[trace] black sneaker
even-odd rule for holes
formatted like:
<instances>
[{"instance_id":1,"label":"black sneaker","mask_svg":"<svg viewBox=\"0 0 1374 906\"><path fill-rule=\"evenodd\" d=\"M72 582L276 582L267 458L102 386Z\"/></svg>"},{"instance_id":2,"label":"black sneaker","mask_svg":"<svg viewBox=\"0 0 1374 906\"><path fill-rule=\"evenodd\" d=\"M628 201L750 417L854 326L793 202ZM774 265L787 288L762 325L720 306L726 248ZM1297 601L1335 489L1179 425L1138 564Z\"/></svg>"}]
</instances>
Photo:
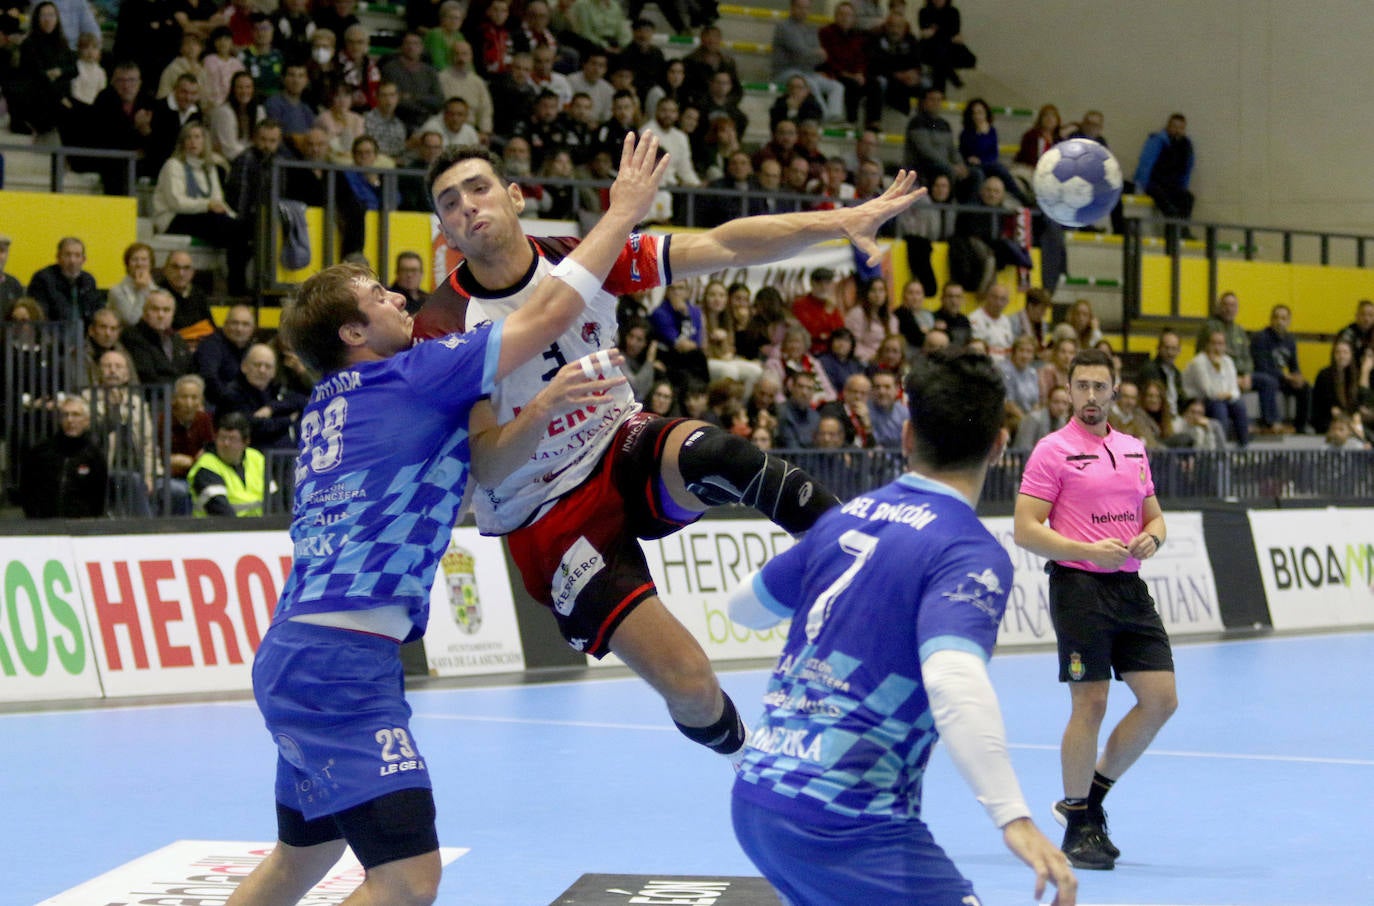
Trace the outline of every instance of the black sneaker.
<instances>
[{"instance_id":1,"label":"black sneaker","mask_svg":"<svg viewBox=\"0 0 1374 906\"><path fill-rule=\"evenodd\" d=\"M1067 828L1061 848L1074 868L1086 870L1113 870L1116 860L1105 847L1110 844L1101 830L1093 824L1084 823Z\"/></svg>"},{"instance_id":2,"label":"black sneaker","mask_svg":"<svg viewBox=\"0 0 1374 906\"><path fill-rule=\"evenodd\" d=\"M1089 823L1095 824L1100 833L1104 845L1103 849L1115 860L1120 857L1120 851L1112 842L1108 836L1108 830L1105 810L1098 809L1096 814L1089 817ZM1052 813L1055 820L1060 826L1068 828L1068 812L1064 799L1053 804Z\"/></svg>"}]
</instances>

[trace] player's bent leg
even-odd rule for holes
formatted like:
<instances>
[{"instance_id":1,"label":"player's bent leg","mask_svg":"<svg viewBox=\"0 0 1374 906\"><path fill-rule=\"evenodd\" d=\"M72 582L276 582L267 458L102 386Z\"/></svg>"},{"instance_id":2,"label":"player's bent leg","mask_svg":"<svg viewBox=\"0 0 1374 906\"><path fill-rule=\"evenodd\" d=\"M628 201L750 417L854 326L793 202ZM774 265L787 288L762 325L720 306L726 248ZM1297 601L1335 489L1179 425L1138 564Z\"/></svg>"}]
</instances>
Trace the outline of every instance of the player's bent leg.
<instances>
[{"instance_id":1,"label":"player's bent leg","mask_svg":"<svg viewBox=\"0 0 1374 906\"><path fill-rule=\"evenodd\" d=\"M1113 730L1104 749L1098 769L1106 778L1118 779L1143 753L1163 726L1178 708L1175 674L1171 671L1161 670L1123 672L1122 678L1136 696L1136 704L1122 719Z\"/></svg>"},{"instance_id":2,"label":"player's bent leg","mask_svg":"<svg viewBox=\"0 0 1374 906\"><path fill-rule=\"evenodd\" d=\"M798 534L809 530L819 517L839 501L833 494L803 470L779 457L764 453L748 440L701 421L689 421L675 427L669 434L664 447L661 474L664 485L675 503L687 509L697 511L706 506L740 503L754 508L788 532Z\"/></svg>"},{"instance_id":3,"label":"player's bent leg","mask_svg":"<svg viewBox=\"0 0 1374 906\"><path fill-rule=\"evenodd\" d=\"M674 720L685 725L705 725L716 719L722 712L721 690L709 660L698 642L667 609L658 597L650 597L639 604L617 627L610 641L610 649L663 697Z\"/></svg>"},{"instance_id":4,"label":"player's bent leg","mask_svg":"<svg viewBox=\"0 0 1374 906\"><path fill-rule=\"evenodd\" d=\"M655 596L645 599L620 623L610 641L610 649L663 697L674 722L689 739L726 756L740 752L746 739L744 726L733 703L721 689L708 657L696 640Z\"/></svg>"},{"instance_id":5,"label":"player's bent leg","mask_svg":"<svg viewBox=\"0 0 1374 906\"><path fill-rule=\"evenodd\" d=\"M345 838L366 871L364 883L344 902L348 906L427 906L435 901L442 869L435 823L436 812L432 792L427 788L410 788L389 793L339 813L336 820Z\"/></svg>"}]
</instances>

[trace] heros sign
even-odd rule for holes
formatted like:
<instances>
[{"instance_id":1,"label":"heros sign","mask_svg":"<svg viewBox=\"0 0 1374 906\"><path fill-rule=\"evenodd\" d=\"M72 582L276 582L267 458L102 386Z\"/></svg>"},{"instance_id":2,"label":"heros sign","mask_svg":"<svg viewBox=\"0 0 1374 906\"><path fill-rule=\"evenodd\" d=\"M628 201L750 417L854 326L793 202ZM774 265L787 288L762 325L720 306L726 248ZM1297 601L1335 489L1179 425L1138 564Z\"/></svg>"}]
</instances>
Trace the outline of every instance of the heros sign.
<instances>
[{"instance_id":1,"label":"heros sign","mask_svg":"<svg viewBox=\"0 0 1374 906\"><path fill-rule=\"evenodd\" d=\"M131 557L128 550L150 547L145 543L131 544L129 537L73 538L72 545L83 596L91 616L93 644L106 695L115 696L163 693L242 690L251 687L250 671L253 655L268 625L291 566L289 536L279 532L236 533L157 536L157 555ZM207 557L207 539L212 539Z\"/></svg>"},{"instance_id":2,"label":"heros sign","mask_svg":"<svg viewBox=\"0 0 1374 906\"><path fill-rule=\"evenodd\" d=\"M284 531L6 539L0 619L0 702L250 690L252 658L269 624L292 565L291 539ZM455 530L431 592L431 619L426 641L430 672L436 675L494 673L525 669L503 545L462 527Z\"/></svg>"},{"instance_id":3,"label":"heros sign","mask_svg":"<svg viewBox=\"0 0 1374 906\"><path fill-rule=\"evenodd\" d=\"M3 558L3 596L0 600L0 701L29 701L69 698L100 697L100 687L78 585L70 570L70 540L65 537L6 538L6 552Z\"/></svg>"}]
</instances>

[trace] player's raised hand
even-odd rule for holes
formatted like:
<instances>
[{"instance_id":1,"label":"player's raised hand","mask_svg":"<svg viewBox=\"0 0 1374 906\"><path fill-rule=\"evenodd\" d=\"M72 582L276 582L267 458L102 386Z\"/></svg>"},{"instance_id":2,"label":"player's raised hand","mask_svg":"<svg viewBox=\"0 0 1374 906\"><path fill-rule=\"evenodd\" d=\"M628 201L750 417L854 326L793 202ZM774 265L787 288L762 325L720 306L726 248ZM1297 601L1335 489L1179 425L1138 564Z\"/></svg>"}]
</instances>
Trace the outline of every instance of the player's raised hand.
<instances>
[{"instance_id":1,"label":"player's raised hand","mask_svg":"<svg viewBox=\"0 0 1374 906\"><path fill-rule=\"evenodd\" d=\"M666 153L659 157L659 138L651 133L640 136L630 133L625 138L617 176L610 189L610 207L607 212L622 215L634 223L640 222L649 212L671 157Z\"/></svg>"},{"instance_id":2,"label":"player's raised hand","mask_svg":"<svg viewBox=\"0 0 1374 906\"><path fill-rule=\"evenodd\" d=\"M1045 836L1029 818L1021 818L1007 824L1003 829L1004 842L1013 853L1035 871L1036 876L1035 899L1038 904L1045 890L1047 881L1055 886L1056 894L1051 906L1076 906L1077 880L1063 852Z\"/></svg>"},{"instance_id":3,"label":"player's raised hand","mask_svg":"<svg viewBox=\"0 0 1374 906\"><path fill-rule=\"evenodd\" d=\"M880 262L881 252L876 240L876 233L883 224L907 208L919 197L925 193L925 188L916 188L917 176L916 171L903 169L899 171L892 183L883 194L857 206L841 209L840 213L843 218L843 229L846 236L864 255L868 264L875 265Z\"/></svg>"}]
</instances>

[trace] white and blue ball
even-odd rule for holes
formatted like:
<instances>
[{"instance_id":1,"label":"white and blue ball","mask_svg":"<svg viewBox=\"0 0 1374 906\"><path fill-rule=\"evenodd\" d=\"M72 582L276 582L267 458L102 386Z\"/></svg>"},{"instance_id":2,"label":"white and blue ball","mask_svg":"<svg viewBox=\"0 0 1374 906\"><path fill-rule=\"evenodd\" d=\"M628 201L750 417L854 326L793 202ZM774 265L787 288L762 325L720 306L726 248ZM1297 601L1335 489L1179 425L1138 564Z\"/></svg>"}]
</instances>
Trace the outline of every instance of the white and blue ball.
<instances>
[{"instance_id":1,"label":"white and blue ball","mask_svg":"<svg viewBox=\"0 0 1374 906\"><path fill-rule=\"evenodd\" d=\"M1049 148L1038 161L1032 182L1037 204L1044 214L1062 225L1072 228L1087 226L1103 218L1115 207L1122 193L1123 179L1119 163L1105 146L1092 140L1079 138L1064 141Z\"/></svg>"}]
</instances>

